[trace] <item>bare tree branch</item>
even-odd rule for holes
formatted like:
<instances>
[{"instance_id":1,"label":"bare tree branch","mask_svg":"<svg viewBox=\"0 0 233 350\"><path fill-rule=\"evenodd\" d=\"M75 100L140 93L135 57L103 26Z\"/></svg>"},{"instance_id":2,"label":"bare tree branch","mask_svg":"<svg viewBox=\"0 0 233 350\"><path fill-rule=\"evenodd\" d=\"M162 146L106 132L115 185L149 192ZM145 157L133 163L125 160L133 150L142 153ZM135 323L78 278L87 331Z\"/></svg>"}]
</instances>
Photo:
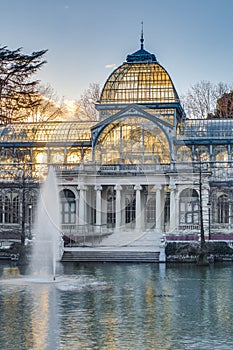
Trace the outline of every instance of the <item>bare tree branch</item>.
<instances>
[{"instance_id":1,"label":"bare tree branch","mask_svg":"<svg viewBox=\"0 0 233 350\"><path fill-rule=\"evenodd\" d=\"M93 84L90 84L88 89L84 91L79 101L77 101L77 111L80 119L85 120L93 121L98 120L98 113L95 107L96 102L99 100L100 96L100 85L96 83L91 83Z\"/></svg>"},{"instance_id":2,"label":"bare tree branch","mask_svg":"<svg viewBox=\"0 0 233 350\"><path fill-rule=\"evenodd\" d=\"M221 97L222 95L230 90L231 86L227 84L221 82L217 84L214 84L209 81L201 81L191 86L187 93L181 96L181 101L183 105L186 112L188 118L197 118L202 119L207 118L208 115L215 113L217 103L217 99Z\"/></svg>"}]
</instances>

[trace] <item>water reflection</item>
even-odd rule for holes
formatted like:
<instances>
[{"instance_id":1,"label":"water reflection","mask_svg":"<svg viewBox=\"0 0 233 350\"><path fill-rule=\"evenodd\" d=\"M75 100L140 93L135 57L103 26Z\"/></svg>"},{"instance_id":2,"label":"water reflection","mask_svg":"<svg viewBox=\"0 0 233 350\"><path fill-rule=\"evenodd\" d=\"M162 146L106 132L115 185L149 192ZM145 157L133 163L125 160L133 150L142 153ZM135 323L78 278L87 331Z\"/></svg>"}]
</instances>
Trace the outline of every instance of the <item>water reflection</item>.
<instances>
[{"instance_id":1,"label":"water reflection","mask_svg":"<svg viewBox=\"0 0 233 350\"><path fill-rule=\"evenodd\" d=\"M155 350L174 349L222 349L227 350L232 348L233 311L231 293L231 288L233 280L231 265L224 265L207 268L200 268L188 265L174 265L170 266L154 264L122 264L72 265L67 264L60 267L60 275L55 283L48 281L34 281L20 275L16 267L2 266L1 270L0 291L0 349L7 349L60 350L67 349L119 350L126 349Z\"/></svg>"}]
</instances>

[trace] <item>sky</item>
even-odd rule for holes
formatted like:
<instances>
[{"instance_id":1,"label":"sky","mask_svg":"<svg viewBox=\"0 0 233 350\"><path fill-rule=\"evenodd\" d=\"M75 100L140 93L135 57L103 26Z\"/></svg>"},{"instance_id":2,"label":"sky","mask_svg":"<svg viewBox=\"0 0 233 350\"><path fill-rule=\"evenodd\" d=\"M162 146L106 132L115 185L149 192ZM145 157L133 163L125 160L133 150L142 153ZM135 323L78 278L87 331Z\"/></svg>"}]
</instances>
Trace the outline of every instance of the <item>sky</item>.
<instances>
[{"instance_id":1,"label":"sky","mask_svg":"<svg viewBox=\"0 0 233 350\"><path fill-rule=\"evenodd\" d=\"M140 48L141 23L143 20L144 34L144 48L148 51L155 54L158 61L169 73L179 95L184 94L194 84L202 80L209 81L213 83L223 82L229 84L233 83L233 47L232 43L233 23L232 17L233 11L233 0L105 0L0 0L0 45L13 49L22 47L22 52L27 54L44 49L48 49L46 56L47 63L36 76L44 85L50 84L59 97L71 100L78 100L91 83L99 83L102 89L105 82L114 69L125 62L127 55L136 51Z\"/></svg>"}]
</instances>

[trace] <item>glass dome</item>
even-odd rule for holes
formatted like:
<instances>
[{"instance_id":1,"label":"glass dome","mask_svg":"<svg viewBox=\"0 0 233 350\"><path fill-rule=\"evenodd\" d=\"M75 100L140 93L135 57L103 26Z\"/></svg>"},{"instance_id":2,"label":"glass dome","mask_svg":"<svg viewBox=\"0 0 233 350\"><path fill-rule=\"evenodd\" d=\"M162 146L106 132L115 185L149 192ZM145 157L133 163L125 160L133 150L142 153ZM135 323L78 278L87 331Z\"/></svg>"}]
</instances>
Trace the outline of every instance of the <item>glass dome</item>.
<instances>
[{"instance_id":1,"label":"glass dome","mask_svg":"<svg viewBox=\"0 0 233 350\"><path fill-rule=\"evenodd\" d=\"M100 104L118 104L139 103L143 104L148 103L170 103L179 102L179 98L172 81L166 70L158 63L154 54L151 54L143 48L143 42L141 38L141 49L132 54L127 56L127 60L110 75L105 84L100 97Z\"/></svg>"}]
</instances>

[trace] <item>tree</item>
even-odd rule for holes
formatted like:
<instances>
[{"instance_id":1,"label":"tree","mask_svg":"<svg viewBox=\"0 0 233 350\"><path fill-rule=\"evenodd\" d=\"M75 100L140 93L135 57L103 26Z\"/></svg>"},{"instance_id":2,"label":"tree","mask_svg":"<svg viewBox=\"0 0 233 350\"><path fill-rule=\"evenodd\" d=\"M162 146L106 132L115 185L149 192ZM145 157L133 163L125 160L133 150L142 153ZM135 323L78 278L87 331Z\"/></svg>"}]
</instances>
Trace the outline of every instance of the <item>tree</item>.
<instances>
[{"instance_id":1,"label":"tree","mask_svg":"<svg viewBox=\"0 0 233 350\"><path fill-rule=\"evenodd\" d=\"M217 99L221 97L222 95L230 90L230 85L221 82L217 84L214 84L209 81L205 81L203 80L191 86L187 93L181 96L181 101L183 105L186 112L188 118L195 119L197 118L202 119L207 118L207 115L214 114L216 109Z\"/></svg>"},{"instance_id":2,"label":"tree","mask_svg":"<svg viewBox=\"0 0 233 350\"><path fill-rule=\"evenodd\" d=\"M220 118L233 118L233 90L229 93L224 93L217 101L216 116Z\"/></svg>"},{"instance_id":3,"label":"tree","mask_svg":"<svg viewBox=\"0 0 233 350\"><path fill-rule=\"evenodd\" d=\"M30 109L40 104L41 100L41 96L39 95L37 90L38 82L37 80L32 80L31 76L39 70L46 62L43 57L48 50L42 50L28 55L21 53L22 49L10 50L5 46L0 47L0 123L9 123L25 119Z\"/></svg>"},{"instance_id":4,"label":"tree","mask_svg":"<svg viewBox=\"0 0 233 350\"><path fill-rule=\"evenodd\" d=\"M40 85L38 88L38 93L33 97L40 103L31 106L28 111L28 116L27 121L40 122L44 122L52 120L63 120L63 116L65 113L65 108L62 101L59 101L54 91L50 85Z\"/></svg>"},{"instance_id":5,"label":"tree","mask_svg":"<svg viewBox=\"0 0 233 350\"><path fill-rule=\"evenodd\" d=\"M84 92L81 96L80 100L76 102L78 103L76 104L77 108L77 115L80 119L85 120L94 121L98 120L98 113L95 107L96 102L99 100L100 96L100 85L96 83L91 83L93 84L90 84L88 89L84 91Z\"/></svg>"}]
</instances>

